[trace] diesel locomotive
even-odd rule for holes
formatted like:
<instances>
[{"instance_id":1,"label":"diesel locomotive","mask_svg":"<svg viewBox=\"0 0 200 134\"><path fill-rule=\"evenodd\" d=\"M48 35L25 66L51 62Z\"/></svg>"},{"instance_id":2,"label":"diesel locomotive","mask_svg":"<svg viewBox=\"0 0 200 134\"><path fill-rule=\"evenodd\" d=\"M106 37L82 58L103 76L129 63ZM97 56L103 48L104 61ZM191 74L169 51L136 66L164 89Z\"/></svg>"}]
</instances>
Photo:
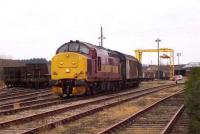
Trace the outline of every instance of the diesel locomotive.
<instances>
[{"instance_id":1,"label":"diesel locomotive","mask_svg":"<svg viewBox=\"0 0 200 134\"><path fill-rule=\"evenodd\" d=\"M140 82L140 78L142 77L142 68L141 64L135 57L121 53L120 52L104 48L104 47L94 45L89 43L84 42L78 41L71 41L62 45L57 49L56 54L52 59L51 64L51 79L56 81L56 84L52 87L52 91L56 94L62 97L66 97L80 95L89 94L95 94L99 92L122 90L126 88L134 87L138 86Z\"/></svg>"}]
</instances>

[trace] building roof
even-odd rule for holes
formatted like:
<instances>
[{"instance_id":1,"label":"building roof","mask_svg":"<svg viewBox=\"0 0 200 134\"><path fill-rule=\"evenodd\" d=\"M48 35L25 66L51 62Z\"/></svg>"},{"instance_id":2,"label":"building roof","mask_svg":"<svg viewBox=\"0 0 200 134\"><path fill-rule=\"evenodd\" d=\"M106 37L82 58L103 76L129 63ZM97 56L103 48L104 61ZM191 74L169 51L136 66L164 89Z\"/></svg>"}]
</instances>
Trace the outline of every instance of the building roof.
<instances>
[{"instance_id":1,"label":"building roof","mask_svg":"<svg viewBox=\"0 0 200 134\"><path fill-rule=\"evenodd\" d=\"M157 71L158 67L157 65L143 65L143 71ZM159 69L163 71L168 72L170 71L170 69L169 65L160 65L160 68ZM185 70L185 68L182 68L186 65L184 64L180 64L182 65L174 65L174 69L177 70Z\"/></svg>"},{"instance_id":2,"label":"building roof","mask_svg":"<svg viewBox=\"0 0 200 134\"><path fill-rule=\"evenodd\" d=\"M187 64L182 64L178 65L174 65L174 69L177 70L185 70L185 68L182 68Z\"/></svg>"},{"instance_id":3,"label":"building roof","mask_svg":"<svg viewBox=\"0 0 200 134\"><path fill-rule=\"evenodd\" d=\"M187 68L200 67L200 62L190 62L184 66L183 67L183 68Z\"/></svg>"}]
</instances>

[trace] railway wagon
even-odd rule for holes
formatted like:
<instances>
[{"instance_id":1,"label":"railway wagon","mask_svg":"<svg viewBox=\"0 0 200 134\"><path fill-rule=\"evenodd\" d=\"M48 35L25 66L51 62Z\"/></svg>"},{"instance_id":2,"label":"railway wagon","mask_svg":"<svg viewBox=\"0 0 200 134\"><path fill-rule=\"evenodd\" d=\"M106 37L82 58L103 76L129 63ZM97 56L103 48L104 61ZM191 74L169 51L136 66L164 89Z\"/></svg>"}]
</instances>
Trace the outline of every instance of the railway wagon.
<instances>
[{"instance_id":1,"label":"railway wagon","mask_svg":"<svg viewBox=\"0 0 200 134\"><path fill-rule=\"evenodd\" d=\"M150 71L148 72L143 72L143 76L142 81L147 81L156 79L155 78L155 72Z\"/></svg>"},{"instance_id":2,"label":"railway wagon","mask_svg":"<svg viewBox=\"0 0 200 134\"><path fill-rule=\"evenodd\" d=\"M41 88L49 86L50 80L50 74L49 65L50 67L49 61L48 63L46 59L29 59L31 60L27 60L19 61L24 63L24 66L12 67L4 67L4 80L8 88L9 87L16 87Z\"/></svg>"},{"instance_id":3,"label":"railway wagon","mask_svg":"<svg viewBox=\"0 0 200 134\"><path fill-rule=\"evenodd\" d=\"M29 87L38 88L47 87L49 85L50 75L48 68L49 64L46 59L33 59L25 61L26 65L26 80L25 78L26 86Z\"/></svg>"},{"instance_id":4,"label":"railway wagon","mask_svg":"<svg viewBox=\"0 0 200 134\"><path fill-rule=\"evenodd\" d=\"M4 79L5 83L7 86L8 87L14 87L12 86L16 87L19 87L23 85L21 76L23 71L25 68L25 66L20 66L22 67L4 67Z\"/></svg>"},{"instance_id":5,"label":"railway wagon","mask_svg":"<svg viewBox=\"0 0 200 134\"><path fill-rule=\"evenodd\" d=\"M64 44L57 49L56 54L52 59L51 64L51 79L56 80L56 84L52 88L53 92L57 94L62 97L68 97L73 95L94 94L100 92L104 92L110 90L118 90L122 89L136 86L140 83L141 71L141 65L139 61L135 57L118 52L88 43L79 41L71 41Z\"/></svg>"}]
</instances>

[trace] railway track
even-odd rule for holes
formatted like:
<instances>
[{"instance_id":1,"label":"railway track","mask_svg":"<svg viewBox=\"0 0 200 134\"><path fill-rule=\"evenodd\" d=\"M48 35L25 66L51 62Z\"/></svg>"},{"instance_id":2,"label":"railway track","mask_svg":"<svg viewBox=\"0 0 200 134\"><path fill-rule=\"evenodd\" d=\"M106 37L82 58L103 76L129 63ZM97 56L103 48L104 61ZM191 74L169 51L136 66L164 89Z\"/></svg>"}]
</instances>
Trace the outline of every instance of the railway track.
<instances>
[{"instance_id":1,"label":"railway track","mask_svg":"<svg viewBox=\"0 0 200 134\"><path fill-rule=\"evenodd\" d=\"M11 99L16 97L17 98L18 97L19 98L29 94L37 93L50 91L50 89L41 89L37 90L29 89L7 89L9 90L5 93L0 94L0 99L2 100L6 99L5 100Z\"/></svg>"},{"instance_id":2,"label":"railway track","mask_svg":"<svg viewBox=\"0 0 200 134\"><path fill-rule=\"evenodd\" d=\"M66 100L61 100L56 96L57 97L52 97L36 100L24 102L19 103L19 105L17 109L14 105L15 104L10 104L2 106L0 106L0 115L5 115L14 114L18 112L20 112L26 110L42 108L51 106L56 105L62 104L66 104L72 101L75 101L79 99L83 100L88 99L93 97L97 97L99 96L86 97L78 98L74 98ZM132 91L125 91L124 93L128 94L130 93L134 93L142 90L140 89L136 89ZM160 87L165 87L166 85L162 86L157 86ZM147 89L142 89L145 90L149 90ZM101 96L103 95L98 95ZM150 87L149 89L151 89Z\"/></svg>"},{"instance_id":3,"label":"railway track","mask_svg":"<svg viewBox=\"0 0 200 134\"><path fill-rule=\"evenodd\" d=\"M5 93L9 92L8 93L14 92L13 93L21 91L31 91L32 89L25 88L27 89L23 88L19 87L20 88L16 87L11 87L13 88L9 87L10 88L7 87L3 88L0 92L0 94Z\"/></svg>"},{"instance_id":4,"label":"railway track","mask_svg":"<svg viewBox=\"0 0 200 134\"><path fill-rule=\"evenodd\" d=\"M7 118L7 120L1 121L0 124L1 131L0 133L12 133L13 131L16 133L36 133L42 130L47 130L53 128L54 128L58 125L64 123L68 123L88 115L93 114L96 112L101 111L107 108L126 102L140 97L146 95L160 91L160 90L172 87L172 85L170 86L156 88L152 88L148 90L145 90L132 93L118 93L118 94L99 97L86 100L75 101L75 102L58 106L53 106L46 109L35 111L33 113L29 114L23 113L23 116L12 119L13 118Z\"/></svg>"},{"instance_id":5,"label":"railway track","mask_svg":"<svg viewBox=\"0 0 200 134\"><path fill-rule=\"evenodd\" d=\"M189 118L185 110L184 109L180 116L177 117L176 122L172 125L175 126L168 130L167 133L169 132L171 134L188 134L190 133L188 127L189 129Z\"/></svg>"},{"instance_id":6,"label":"railway track","mask_svg":"<svg viewBox=\"0 0 200 134\"><path fill-rule=\"evenodd\" d=\"M7 90L7 87L5 86L0 88L0 92L5 91L6 88Z\"/></svg>"},{"instance_id":7,"label":"railway track","mask_svg":"<svg viewBox=\"0 0 200 134\"><path fill-rule=\"evenodd\" d=\"M59 97L51 93L51 90L47 89L49 88L41 89L33 90L33 89L15 88L7 88L9 89L5 89L5 92L0 94L0 116L3 112L5 114L9 114L9 110L12 114L14 110L15 111L18 111L15 109L18 109L20 107L24 107L32 105L39 103L44 103L48 101L52 101L59 100Z\"/></svg>"},{"instance_id":8,"label":"railway track","mask_svg":"<svg viewBox=\"0 0 200 134\"><path fill-rule=\"evenodd\" d=\"M64 103L63 101L59 101L55 102L56 98L55 96L54 98L52 94L51 96L53 97L48 97L47 95L36 96L38 97L32 96L27 98L19 97L19 99L13 99L13 97L19 95L19 96L25 93L29 94L30 93L38 92L46 90L48 90L49 89L44 89L36 90L20 88L7 88L5 91L5 93L4 96L2 92L2 96L0 93L0 97L3 98L8 98L12 99L11 101L9 100L5 102L1 100L0 103L0 111L1 111L0 115L5 114L13 114L17 112L24 111L22 110L34 109L41 108L39 107L51 106L55 104L59 104ZM89 97L83 97L86 99ZM159 86L164 86L162 85L156 85ZM39 98L44 98L42 99L37 99ZM143 87L143 86L145 85L140 86ZM10 97L11 95L12 97L12 98ZM17 108L15 107L16 105L17 107ZM94 97L96 97L95 95ZM73 98L72 100L74 100ZM77 100L76 98L75 100ZM36 99L38 100L35 100Z\"/></svg>"},{"instance_id":9,"label":"railway track","mask_svg":"<svg viewBox=\"0 0 200 134\"><path fill-rule=\"evenodd\" d=\"M0 95L2 96L6 95L5 96L9 94L10 93L16 93L22 91L21 89L15 88L5 88L0 91Z\"/></svg>"},{"instance_id":10,"label":"railway track","mask_svg":"<svg viewBox=\"0 0 200 134\"><path fill-rule=\"evenodd\" d=\"M0 106L0 115L5 115L16 114L18 112L25 111L23 110L35 109L43 107L57 104L62 102L58 96L50 95L51 96L45 95L43 96L38 96L40 97L39 99L37 96L35 100L31 100L34 98L35 98L35 97L33 97L31 99L30 101L21 102L17 102L6 105Z\"/></svg>"},{"instance_id":11,"label":"railway track","mask_svg":"<svg viewBox=\"0 0 200 134\"><path fill-rule=\"evenodd\" d=\"M138 112L133 114L127 118L109 127L98 133L99 134L119 134L117 133L124 134L130 134L134 133L139 134L143 133L154 134L166 134L170 132L174 125L176 120L178 119L183 111L184 107L183 102L184 104L184 101L183 92L179 92L164 98L163 99L156 102L144 109Z\"/></svg>"},{"instance_id":12,"label":"railway track","mask_svg":"<svg viewBox=\"0 0 200 134\"><path fill-rule=\"evenodd\" d=\"M12 99L1 103L0 106L1 107L12 104L14 105L18 103L19 104L23 102L25 102L33 100L37 100L41 98L50 97L50 96L54 97L56 96L51 93L44 93L42 94L34 94L33 96L29 95L30 96L23 97L19 99L13 99L12 101Z\"/></svg>"},{"instance_id":13,"label":"railway track","mask_svg":"<svg viewBox=\"0 0 200 134\"><path fill-rule=\"evenodd\" d=\"M30 96L37 94L48 92L50 91L48 90L41 90L43 91L39 90L41 91L19 91L16 93L14 93L10 92L12 93L8 93L5 95L0 95L1 99L0 98L0 102L11 99L17 99L25 97Z\"/></svg>"},{"instance_id":14,"label":"railway track","mask_svg":"<svg viewBox=\"0 0 200 134\"><path fill-rule=\"evenodd\" d=\"M178 119L180 119L181 116L184 110L184 104L183 104L172 117L168 123L165 127L163 131L162 130L161 134L170 134L173 128L174 128L176 123Z\"/></svg>"},{"instance_id":15,"label":"railway track","mask_svg":"<svg viewBox=\"0 0 200 134\"><path fill-rule=\"evenodd\" d=\"M4 92L0 93L1 102L3 100L1 99L8 98L19 96L23 94L24 95L32 93L38 93L36 92L46 91L50 89L42 89L38 90L24 89L19 88L18 90L18 88L14 88L12 89L8 88L8 90L7 88Z\"/></svg>"}]
</instances>

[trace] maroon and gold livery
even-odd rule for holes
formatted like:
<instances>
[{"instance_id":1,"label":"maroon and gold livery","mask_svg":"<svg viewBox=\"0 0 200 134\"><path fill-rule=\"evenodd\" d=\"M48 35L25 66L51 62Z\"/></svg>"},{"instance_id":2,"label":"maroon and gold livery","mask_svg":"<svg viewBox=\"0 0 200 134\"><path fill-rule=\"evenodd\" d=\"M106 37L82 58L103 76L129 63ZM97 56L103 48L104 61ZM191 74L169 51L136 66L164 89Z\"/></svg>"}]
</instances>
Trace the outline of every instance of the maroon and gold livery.
<instances>
[{"instance_id":1,"label":"maroon and gold livery","mask_svg":"<svg viewBox=\"0 0 200 134\"><path fill-rule=\"evenodd\" d=\"M99 46L91 45L93 44L77 41L71 41L66 43L57 49L56 55L52 58L51 69L51 74L52 80L57 80L57 84L53 88L53 92L59 95L64 97L66 96L88 94L92 94L98 92L110 90L115 90L124 88L128 87L137 86L139 83L139 79L141 75L141 65L136 58L132 56L126 55L116 51L110 50Z\"/></svg>"}]
</instances>

